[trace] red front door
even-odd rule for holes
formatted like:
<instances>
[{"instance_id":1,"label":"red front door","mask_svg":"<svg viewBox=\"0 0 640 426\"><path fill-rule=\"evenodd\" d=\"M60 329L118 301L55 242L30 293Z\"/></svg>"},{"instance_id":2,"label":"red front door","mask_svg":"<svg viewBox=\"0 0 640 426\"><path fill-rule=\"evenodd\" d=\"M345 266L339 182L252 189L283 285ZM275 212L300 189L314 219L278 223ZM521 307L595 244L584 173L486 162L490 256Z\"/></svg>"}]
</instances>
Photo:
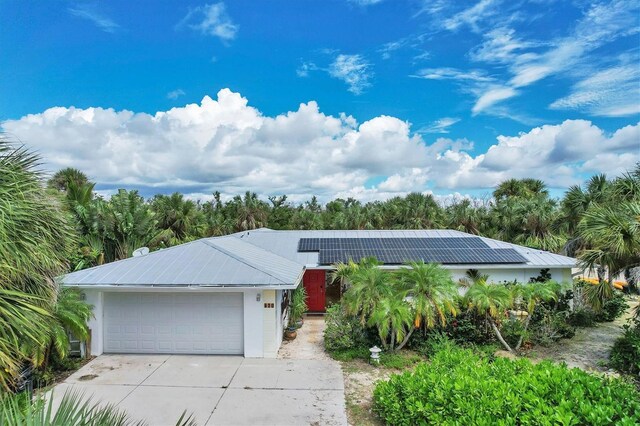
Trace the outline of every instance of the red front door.
<instances>
[{"instance_id":1,"label":"red front door","mask_svg":"<svg viewBox=\"0 0 640 426\"><path fill-rule=\"evenodd\" d=\"M307 270L303 277L303 284L307 293L307 307L310 312L325 312L325 291L326 293L325 284L325 270Z\"/></svg>"}]
</instances>

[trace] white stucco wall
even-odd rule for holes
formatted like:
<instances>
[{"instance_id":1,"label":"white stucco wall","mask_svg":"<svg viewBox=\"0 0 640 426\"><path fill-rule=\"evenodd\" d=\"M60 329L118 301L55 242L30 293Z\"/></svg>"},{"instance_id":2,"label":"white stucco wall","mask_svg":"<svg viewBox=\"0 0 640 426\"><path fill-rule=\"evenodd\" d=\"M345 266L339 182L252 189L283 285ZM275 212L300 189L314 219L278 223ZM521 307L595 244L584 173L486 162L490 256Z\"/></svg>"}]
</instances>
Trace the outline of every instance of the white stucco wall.
<instances>
[{"instance_id":1,"label":"white stucco wall","mask_svg":"<svg viewBox=\"0 0 640 426\"><path fill-rule=\"evenodd\" d=\"M263 342L263 324L264 320L263 313L263 298L262 291L258 289L248 289L244 291L244 356L250 358L262 358L264 353ZM260 295L260 301L256 300L258 295Z\"/></svg>"},{"instance_id":2,"label":"white stucco wall","mask_svg":"<svg viewBox=\"0 0 640 426\"><path fill-rule=\"evenodd\" d=\"M103 354L103 329L102 325L103 315L103 292L94 290L84 290L85 299L89 304L93 305L93 317L89 320L88 324L91 334L90 356L91 355L95 356Z\"/></svg>"},{"instance_id":3,"label":"white stucco wall","mask_svg":"<svg viewBox=\"0 0 640 426\"><path fill-rule=\"evenodd\" d=\"M500 282L507 281L511 282L515 280L521 283L527 283L531 277L536 277L539 275L542 268L528 269L520 268L522 269L478 269L481 274L489 274L489 282ZM560 282L571 282L571 268L559 268L549 269L553 280ZM462 269L450 269L451 272L455 281L466 277L466 272L468 268Z\"/></svg>"},{"instance_id":4,"label":"white stucco wall","mask_svg":"<svg viewBox=\"0 0 640 426\"><path fill-rule=\"evenodd\" d=\"M263 357L268 358L275 358L277 354L278 346L277 338L276 334L278 329L277 322L276 294L276 290L263 290L263 302L267 305L263 307Z\"/></svg>"},{"instance_id":5,"label":"white stucco wall","mask_svg":"<svg viewBox=\"0 0 640 426\"><path fill-rule=\"evenodd\" d=\"M277 344L278 350L282 344L285 325L285 322L287 318L286 312L283 312L282 308L282 304L284 296L286 290L277 290L276 295L276 311L277 333L276 337L277 339Z\"/></svg>"}]
</instances>

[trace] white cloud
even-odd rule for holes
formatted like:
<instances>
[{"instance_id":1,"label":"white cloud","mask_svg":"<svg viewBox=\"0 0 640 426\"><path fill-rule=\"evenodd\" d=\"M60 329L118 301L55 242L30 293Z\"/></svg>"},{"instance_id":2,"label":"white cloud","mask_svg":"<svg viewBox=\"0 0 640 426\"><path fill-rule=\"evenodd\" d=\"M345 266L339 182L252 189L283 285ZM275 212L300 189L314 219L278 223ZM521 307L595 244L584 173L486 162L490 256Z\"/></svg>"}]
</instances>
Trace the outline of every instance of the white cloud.
<instances>
[{"instance_id":1,"label":"white cloud","mask_svg":"<svg viewBox=\"0 0 640 426\"><path fill-rule=\"evenodd\" d=\"M435 121L427 126L421 128L416 132L421 133L439 133L444 134L449 133L449 129L447 129L461 120L458 118L445 117Z\"/></svg>"},{"instance_id":2,"label":"white cloud","mask_svg":"<svg viewBox=\"0 0 640 426\"><path fill-rule=\"evenodd\" d=\"M315 63L311 62L303 62L298 68L296 71L297 76L300 77L308 77L308 76L311 71L315 71L319 69Z\"/></svg>"},{"instance_id":3,"label":"white cloud","mask_svg":"<svg viewBox=\"0 0 640 426\"><path fill-rule=\"evenodd\" d=\"M570 94L553 102L549 107L555 109L588 110L592 115L605 116L626 116L640 113L640 68L637 63L610 68L600 71L580 81L573 86Z\"/></svg>"},{"instance_id":4,"label":"white cloud","mask_svg":"<svg viewBox=\"0 0 640 426\"><path fill-rule=\"evenodd\" d=\"M215 100L207 96L201 102L150 114L99 108L53 107L43 112L4 122L3 129L43 155L46 170L54 171L64 167L75 167L85 171L103 187L129 186L175 190L193 194L206 194L218 190L226 194L237 194L249 189L264 195L287 193L291 200L304 200L315 194L325 201L340 194L366 199L395 196L411 191L487 189L510 177L531 177L543 179L555 188L581 182L584 173L601 172L615 174L631 168L639 159L640 123L622 128L610 135L590 122L583 120L568 120L560 124L542 126L515 136L500 136L488 150L479 153L468 140L430 139L413 132L409 123L394 117L379 116L362 123L347 115L333 116L323 114L315 102L302 103L298 109L270 117L250 106L240 94L222 89ZM373 187L366 187L371 178L383 176L383 182Z\"/></svg>"},{"instance_id":5,"label":"white cloud","mask_svg":"<svg viewBox=\"0 0 640 426\"><path fill-rule=\"evenodd\" d=\"M514 89L507 86L493 86L493 87L484 92L477 100L472 109L472 113L475 115L482 111L499 102L508 99L517 95L519 93Z\"/></svg>"},{"instance_id":6,"label":"white cloud","mask_svg":"<svg viewBox=\"0 0 640 426\"><path fill-rule=\"evenodd\" d=\"M177 99L181 96L185 96L185 92L181 89L177 89L167 93L167 98L172 100L176 100Z\"/></svg>"},{"instance_id":7,"label":"white cloud","mask_svg":"<svg viewBox=\"0 0 640 426\"><path fill-rule=\"evenodd\" d=\"M640 11L640 4L631 0L612 0L608 2L592 3L567 36L557 37L543 44L545 48L541 52L542 43L534 41L524 41L515 36L515 30L502 27L486 32L484 43L470 53L471 59L489 63L498 63L506 65L512 76L500 91L493 87L477 88L478 99L473 109L474 113L482 112L498 102L516 96L521 92L514 89L526 87L553 75L571 75L577 69L593 67L600 57L592 58L592 52L613 41L640 32L636 19ZM635 110L632 105L622 102L614 96L603 96L601 91L597 96L602 104L590 110L596 115L620 116L633 114ZM558 101L553 107L565 107L570 104L580 104L585 105L584 100L591 95L577 87L575 98ZM482 1L475 6L485 3L489 6L492 2ZM605 105L606 100L612 100L612 105ZM508 91L507 86L513 90Z\"/></svg>"},{"instance_id":8,"label":"white cloud","mask_svg":"<svg viewBox=\"0 0 640 426\"><path fill-rule=\"evenodd\" d=\"M371 86L370 80L373 75L370 63L361 55L355 54L351 55L343 54L338 54L329 67L329 74L333 77L344 81L348 86L349 91L357 95L362 94L365 89Z\"/></svg>"},{"instance_id":9,"label":"white cloud","mask_svg":"<svg viewBox=\"0 0 640 426\"><path fill-rule=\"evenodd\" d=\"M382 2L384 0L347 0L351 3L355 4L359 6L369 6L377 4Z\"/></svg>"},{"instance_id":10,"label":"white cloud","mask_svg":"<svg viewBox=\"0 0 640 426\"><path fill-rule=\"evenodd\" d=\"M175 26L179 28L186 25L202 34L217 37L224 42L228 42L236 38L239 26L234 23L227 13L225 3L223 2L212 4L207 4L189 10L186 16Z\"/></svg>"},{"instance_id":11,"label":"white cloud","mask_svg":"<svg viewBox=\"0 0 640 426\"><path fill-rule=\"evenodd\" d=\"M523 50L532 48L538 46L539 42L525 41L518 38L515 34L515 30L503 27L494 29L484 34L484 40L482 44L474 49L470 53L470 58L475 61L503 64L511 64L518 59Z\"/></svg>"},{"instance_id":12,"label":"white cloud","mask_svg":"<svg viewBox=\"0 0 640 426\"><path fill-rule=\"evenodd\" d=\"M490 82L494 80L492 77L488 76L481 70L475 70L465 71L453 68L445 67L439 68L426 68L418 71L414 76L415 77L432 80L451 80L464 81L466 80L476 82Z\"/></svg>"},{"instance_id":13,"label":"white cloud","mask_svg":"<svg viewBox=\"0 0 640 426\"><path fill-rule=\"evenodd\" d=\"M501 2L501 0L481 0L473 6L458 13L443 22L443 25L447 30L454 31L465 25L469 26L473 31L479 31L478 23L487 18L495 15L500 11L497 7Z\"/></svg>"},{"instance_id":14,"label":"white cloud","mask_svg":"<svg viewBox=\"0 0 640 426\"><path fill-rule=\"evenodd\" d=\"M114 33L121 27L111 19L105 16L97 10L97 3L87 3L80 3L68 9L69 12L74 16L89 20L104 32Z\"/></svg>"}]
</instances>

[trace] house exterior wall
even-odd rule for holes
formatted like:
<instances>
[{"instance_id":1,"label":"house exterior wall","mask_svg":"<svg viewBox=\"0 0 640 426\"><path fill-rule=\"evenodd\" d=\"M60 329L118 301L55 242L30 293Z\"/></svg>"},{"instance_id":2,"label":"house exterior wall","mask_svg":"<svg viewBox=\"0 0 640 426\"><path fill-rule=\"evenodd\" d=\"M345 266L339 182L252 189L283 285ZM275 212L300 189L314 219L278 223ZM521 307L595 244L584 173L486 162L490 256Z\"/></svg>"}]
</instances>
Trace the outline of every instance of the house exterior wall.
<instances>
[{"instance_id":1,"label":"house exterior wall","mask_svg":"<svg viewBox=\"0 0 640 426\"><path fill-rule=\"evenodd\" d=\"M250 358L261 358L265 356L264 343L265 315L263 305L263 293L270 290L250 289L242 289L244 305L243 311L244 345L244 356ZM96 356L100 355L104 352L103 341L104 326L103 322L104 306L104 290L85 289L84 291L86 301L93 306L93 317L89 320L88 325L91 332L91 343L90 347L91 355ZM276 344L275 353L279 347L278 340L276 334L277 327L275 309L270 309L274 317L269 319L273 333L268 336L272 343L270 348ZM112 291L145 292L156 292L161 291L176 292L176 289L159 289L121 289ZM197 290L181 290L191 292L195 291L208 292L227 291L238 292L238 290L210 289L199 289ZM271 290L271 300L275 300L275 290Z\"/></svg>"},{"instance_id":2,"label":"house exterior wall","mask_svg":"<svg viewBox=\"0 0 640 426\"><path fill-rule=\"evenodd\" d=\"M286 290L276 290L276 312L277 332L276 336L277 340L277 345L278 349L282 345L284 329L286 327L288 318L286 309L283 310L282 304Z\"/></svg>"},{"instance_id":3,"label":"house exterior wall","mask_svg":"<svg viewBox=\"0 0 640 426\"><path fill-rule=\"evenodd\" d=\"M103 328L102 324L103 318L103 292L94 290L85 290L84 293L86 302L93 306L93 317L88 322L88 326L91 332L91 339L89 351L91 355L95 356L103 354Z\"/></svg>"},{"instance_id":4,"label":"house exterior wall","mask_svg":"<svg viewBox=\"0 0 640 426\"><path fill-rule=\"evenodd\" d=\"M264 290L262 295L263 301L263 357L268 358L275 358L279 347L277 335L278 327L277 323L276 292L275 290Z\"/></svg>"},{"instance_id":5,"label":"house exterior wall","mask_svg":"<svg viewBox=\"0 0 640 426\"><path fill-rule=\"evenodd\" d=\"M522 268L514 269L489 269L477 269L482 274L488 274L490 282L501 282L508 281L510 282L515 280L521 283L527 283L531 277L537 277L540 273L541 268L529 269ZM551 269L549 271L553 280L560 282L571 282L571 268L559 268ZM462 269L449 269L455 281L466 277L467 267Z\"/></svg>"}]
</instances>

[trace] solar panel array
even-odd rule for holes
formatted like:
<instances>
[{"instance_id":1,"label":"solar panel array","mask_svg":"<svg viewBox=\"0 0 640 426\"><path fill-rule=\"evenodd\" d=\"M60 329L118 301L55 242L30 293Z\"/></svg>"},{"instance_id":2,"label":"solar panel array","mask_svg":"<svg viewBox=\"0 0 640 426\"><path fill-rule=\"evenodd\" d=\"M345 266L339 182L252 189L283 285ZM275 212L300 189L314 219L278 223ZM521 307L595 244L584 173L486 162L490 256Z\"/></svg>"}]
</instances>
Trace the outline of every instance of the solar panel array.
<instances>
[{"instance_id":1,"label":"solar panel array","mask_svg":"<svg viewBox=\"0 0 640 426\"><path fill-rule=\"evenodd\" d=\"M526 263L527 259L513 249L495 249L488 246L481 238L475 237L458 238L452 237L444 238L301 238L298 245L298 252L319 252L319 264L327 265L339 262L358 261L363 258L373 256L385 264L400 264L410 261L436 262L443 264L501 264Z\"/></svg>"}]
</instances>

